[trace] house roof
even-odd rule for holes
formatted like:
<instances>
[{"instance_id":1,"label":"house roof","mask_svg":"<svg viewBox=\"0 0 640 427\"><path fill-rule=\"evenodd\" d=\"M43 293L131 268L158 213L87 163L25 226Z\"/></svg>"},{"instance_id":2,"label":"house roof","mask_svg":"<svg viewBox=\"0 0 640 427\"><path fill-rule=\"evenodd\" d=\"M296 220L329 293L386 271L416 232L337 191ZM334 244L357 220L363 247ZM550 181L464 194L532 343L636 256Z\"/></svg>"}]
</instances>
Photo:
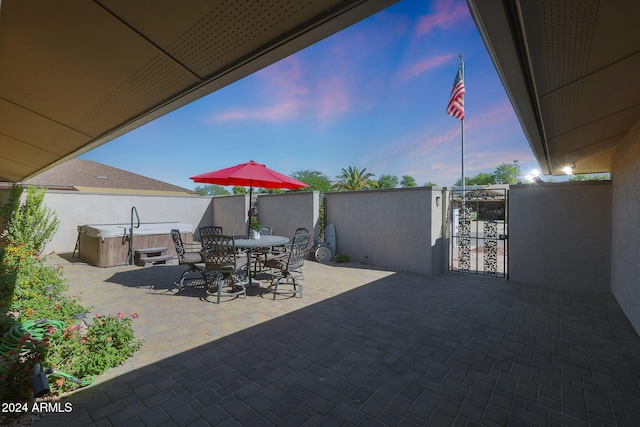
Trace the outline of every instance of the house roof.
<instances>
[{"instance_id":1,"label":"house roof","mask_svg":"<svg viewBox=\"0 0 640 427\"><path fill-rule=\"evenodd\" d=\"M284 58L385 8L398 0L245 0L129 1L111 0L45 1L39 2L11 0L0 3L0 180L14 182L23 181L79 155Z\"/></svg>"},{"instance_id":2,"label":"house roof","mask_svg":"<svg viewBox=\"0 0 640 427\"><path fill-rule=\"evenodd\" d=\"M106 165L88 160L78 159L71 159L32 178L24 181L24 184L44 187L52 189L65 189L86 192L138 194L161 194L192 195L196 194L191 190Z\"/></svg>"},{"instance_id":3,"label":"house roof","mask_svg":"<svg viewBox=\"0 0 640 427\"><path fill-rule=\"evenodd\" d=\"M501 79L543 173L562 176L565 166L574 166L574 173L590 173L609 172L611 167L611 154L616 145L640 119L640 81L637 77L640 66L640 29L636 17L640 15L640 2L624 0L591 1L571 0L522 1L518 0L467 0L470 11Z\"/></svg>"}]
</instances>

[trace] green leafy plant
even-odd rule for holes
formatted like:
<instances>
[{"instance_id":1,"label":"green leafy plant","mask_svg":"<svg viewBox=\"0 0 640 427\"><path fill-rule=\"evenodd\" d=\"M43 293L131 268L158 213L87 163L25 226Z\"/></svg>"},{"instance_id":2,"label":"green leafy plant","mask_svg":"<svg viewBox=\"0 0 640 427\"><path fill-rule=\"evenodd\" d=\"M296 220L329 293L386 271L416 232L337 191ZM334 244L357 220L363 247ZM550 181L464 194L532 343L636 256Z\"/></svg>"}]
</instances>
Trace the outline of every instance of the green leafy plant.
<instances>
[{"instance_id":1,"label":"green leafy plant","mask_svg":"<svg viewBox=\"0 0 640 427\"><path fill-rule=\"evenodd\" d=\"M22 337L15 349L0 355L0 397L4 401L20 401L22 402L31 400L31 377L34 371L36 364L41 363L44 359L48 346L49 338L39 340L27 334Z\"/></svg>"},{"instance_id":2,"label":"green leafy plant","mask_svg":"<svg viewBox=\"0 0 640 427\"><path fill-rule=\"evenodd\" d=\"M64 277L62 267L45 266L44 260L25 244L21 243L0 248L0 304L4 315L0 316L0 343L5 353L0 353L0 399L7 401L30 401L30 378L36 363L40 363L42 368L51 368L78 378L100 375L110 368L121 364L141 347L142 341L136 340L131 322L138 315L124 316L123 312L116 315L96 316L90 324L73 325L78 316L88 312L92 308L81 305L79 297L67 295L68 283ZM6 332L14 339L17 326L36 323L40 319L47 319L63 326L56 328L50 327L40 336L24 334L15 345L4 339ZM71 381L67 377L49 374L49 381L52 392L60 393L82 386Z\"/></svg>"},{"instance_id":3,"label":"green leafy plant","mask_svg":"<svg viewBox=\"0 0 640 427\"><path fill-rule=\"evenodd\" d=\"M59 221L56 212L43 204L46 189L32 186L27 187L27 196L22 204L21 199L24 187L14 184L10 190L9 201L0 208L0 213L4 227L0 236L5 245L15 242L23 244L37 253L41 253L47 243L51 240L59 225Z\"/></svg>"},{"instance_id":4,"label":"green leafy plant","mask_svg":"<svg viewBox=\"0 0 640 427\"><path fill-rule=\"evenodd\" d=\"M259 223L257 218L255 216L251 218L250 225L250 229L254 230L259 232L262 228L263 226Z\"/></svg>"},{"instance_id":5,"label":"green leafy plant","mask_svg":"<svg viewBox=\"0 0 640 427\"><path fill-rule=\"evenodd\" d=\"M46 266L41 258L24 244L6 246L2 250L3 254L0 266L0 307L3 313L11 314L0 318L0 332L5 333L15 322L46 318L72 323L76 314L88 312L91 308L82 306L77 297L70 297L65 294L69 286L63 275L62 267Z\"/></svg>"},{"instance_id":6,"label":"green leafy plant","mask_svg":"<svg viewBox=\"0 0 640 427\"><path fill-rule=\"evenodd\" d=\"M66 328L52 338L50 350L47 360L52 367L57 370L81 379L101 374L110 368L120 365L128 358L132 356L142 345L142 341L136 339L132 326L132 320L138 317L137 312L127 317L122 312L115 315L97 315L90 324L73 325ZM59 376L52 385L52 389L59 392L70 390L78 387L78 384Z\"/></svg>"},{"instance_id":7,"label":"green leafy plant","mask_svg":"<svg viewBox=\"0 0 640 427\"><path fill-rule=\"evenodd\" d=\"M351 258L349 255L345 254L336 254L335 259L337 263L346 263L350 262Z\"/></svg>"}]
</instances>

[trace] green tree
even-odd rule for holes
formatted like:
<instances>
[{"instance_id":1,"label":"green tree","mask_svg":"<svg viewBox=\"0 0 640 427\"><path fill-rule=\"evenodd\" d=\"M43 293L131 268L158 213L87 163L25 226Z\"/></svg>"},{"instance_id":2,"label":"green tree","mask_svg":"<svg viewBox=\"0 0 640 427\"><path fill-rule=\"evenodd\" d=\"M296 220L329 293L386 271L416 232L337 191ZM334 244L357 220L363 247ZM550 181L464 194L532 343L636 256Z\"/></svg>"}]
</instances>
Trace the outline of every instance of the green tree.
<instances>
[{"instance_id":1,"label":"green tree","mask_svg":"<svg viewBox=\"0 0 640 427\"><path fill-rule=\"evenodd\" d=\"M472 179L471 185L481 185L496 184L495 175L490 173L479 173L473 178Z\"/></svg>"},{"instance_id":2,"label":"green tree","mask_svg":"<svg viewBox=\"0 0 640 427\"><path fill-rule=\"evenodd\" d=\"M248 193L248 191L246 187L238 186L234 186L232 189L232 193L235 195L246 194Z\"/></svg>"},{"instance_id":3,"label":"green tree","mask_svg":"<svg viewBox=\"0 0 640 427\"><path fill-rule=\"evenodd\" d=\"M294 178L309 185L311 187L305 187L295 191L318 191L322 193L326 193L330 188L331 184L330 180L328 176L318 171L314 170L299 170L290 175Z\"/></svg>"},{"instance_id":4,"label":"green tree","mask_svg":"<svg viewBox=\"0 0 640 427\"><path fill-rule=\"evenodd\" d=\"M387 174L383 174L385 175L381 175L380 179L378 181L378 188L386 189L390 189L395 188L399 185L399 178L396 176L391 175Z\"/></svg>"},{"instance_id":5,"label":"green tree","mask_svg":"<svg viewBox=\"0 0 640 427\"><path fill-rule=\"evenodd\" d=\"M11 189L8 202L0 210L4 228L0 236L5 245L11 242L15 244L22 244L37 253L41 253L47 243L51 240L59 225L59 220L55 211L43 204L46 189L32 186L27 187L27 195L25 201L21 204L21 197L24 187L14 184Z\"/></svg>"},{"instance_id":6,"label":"green tree","mask_svg":"<svg viewBox=\"0 0 640 427\"><path fill-rule=\"evenodd\" d=\"M349 166L347 169L343 168L341 174L336 177L340 180L332 186L334 188L340 190L354 191L375 188L377 187L377 182L371 179L374 175L374 174L366 172L366 168L359 170L358 168Z\"/></svg>"},{"instance_id":7,"label":"green tree","mask_svg":"<svg viewBox=\"0 0 640 427\"><path fill-rule=\"evenodd\" d=\"M403 175L400 183L403 188L416 187L417 185L415 179L412 177L407 175Z\"/></svg>"},{"instance_id":8,"label":"green tree","mask_svg":"<svg viewBox=\"0 0 640 427\"><path fill-rule=\"evenodd\" d=\"M515 164L510 163L503 163L495 169L493 174L495 178L495 184L514 184L518 182L516 177L517 173L517 169Z\"/></svg>"},{"instance_id":9,"label":"green tree","mask_svg":"<svg viewBox=\"0 0 640 427\"><path fill-rule=\"evenodd\" d=\"M438 186L438 185L429 181L430 182L428 182L422 185L425 187L434 186Z\"/></svg>"},{"instance_id":10,"label":"green tree","mask_svg":"<svg viewBox=\"0 0 640 427\"><path fill-rule=\"evenodd\" d=\"M495 184L495 178L494 174L486 173L480 173L473 177L465 177L465 185L467 186L478 185L482 185ZM461 186L461 179L458 179L454 185L457 186Z\"/></svg>"},{"instance_id":11,"label":"green tree","mask_svg":"<svg viewBox=\"0 0 640 427\"><path fill-rule=\"evenodd\" d=\"M569 181L597 181L610 180L610 175L606 174L592 175L594 174L577 174L569 178Z\"/></svg>"},{"instance_id":12,"label":"green tree","mask_svg":"<svg viewBox=\"0 0 640 427\"><path fill-rule=\"evenodd\" d=\"M255 188L254 186L253 193L256 194L280 194L285 192L285 190L284 189L274 188Z\"/></svg>"},{"instance_id":13,"label":"green tree","mask_svg":"<svg viewBox=\"0 0 640 427\"><path fill-rule=\"evenodd\" d=\"M223 195L227 195L232 194L228 190L223 187L219 185L205 185L201 186L196 186L193 191L197 192L200 196L210 196Z\"/></svg>"}]
</instances>

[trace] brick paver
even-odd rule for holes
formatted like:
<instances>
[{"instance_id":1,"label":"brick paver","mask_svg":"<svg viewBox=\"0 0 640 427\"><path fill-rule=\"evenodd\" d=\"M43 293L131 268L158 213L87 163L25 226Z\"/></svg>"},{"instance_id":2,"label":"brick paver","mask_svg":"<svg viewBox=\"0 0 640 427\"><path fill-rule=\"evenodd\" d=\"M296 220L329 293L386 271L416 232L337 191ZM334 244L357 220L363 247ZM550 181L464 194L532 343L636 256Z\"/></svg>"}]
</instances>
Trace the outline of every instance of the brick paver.
<instances>
[{"instance_id":1,"label":"brick paver","mask_svg":"<svg viewBox=\"0 0 640 427\"><path fill-rule=\"evenodd\" d=\"M128 362L99 378L95 384L68 397L74 408L69 414L47 414L36 426L129 425L153 426L166 425L437 425L536 425L640 425L640 340L611 295L558 290L469 275L451 274L435 277L306 262L304 298L272 300L254 289L248 298L231 300L217 305L204 300L202 290L190 289L177 295L171 283L179 277L182 267L169 265L146 268L124 266L103 269L72 263L64 267L73 292L84 291L83 304L94 306L94 313L137 312L141 315L134 323L137 335L145 340L145 346Z\"/></svg>"}]
</instances>

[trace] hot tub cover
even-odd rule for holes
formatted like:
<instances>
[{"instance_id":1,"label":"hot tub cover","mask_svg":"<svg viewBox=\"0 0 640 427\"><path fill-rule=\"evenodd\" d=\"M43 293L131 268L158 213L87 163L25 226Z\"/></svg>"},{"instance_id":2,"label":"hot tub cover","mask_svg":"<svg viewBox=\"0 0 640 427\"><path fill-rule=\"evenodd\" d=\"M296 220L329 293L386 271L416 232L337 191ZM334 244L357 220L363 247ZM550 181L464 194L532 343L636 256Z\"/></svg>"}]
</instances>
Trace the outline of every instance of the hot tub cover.
<instances>
[{"instance_id":1,"label":"hot tub cover","mask_svg":"<svg viewBox=\"0 0 640 427\"><path fill-rule=\"evenodd\" d=\"M130 224L87 224L78 226L78 232L91 237L104 238L121 237L129 234ZM171 229L177 229L182 233L193 233L193 225L184 223L174 222L168 222L164 223L142 223L139 228L133 228L133 237L143 235L170 234Z\"/></svg>"}]
</instances>

